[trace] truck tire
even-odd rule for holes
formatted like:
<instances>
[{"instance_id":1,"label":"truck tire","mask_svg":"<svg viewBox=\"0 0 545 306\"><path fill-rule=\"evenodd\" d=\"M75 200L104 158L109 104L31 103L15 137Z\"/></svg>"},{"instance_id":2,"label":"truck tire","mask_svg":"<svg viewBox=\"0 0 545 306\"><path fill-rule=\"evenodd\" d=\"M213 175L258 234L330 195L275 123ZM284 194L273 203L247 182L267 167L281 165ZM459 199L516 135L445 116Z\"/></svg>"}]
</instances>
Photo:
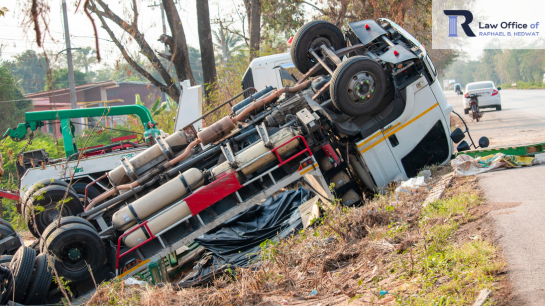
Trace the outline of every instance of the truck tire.
<instances>
[{"instance_id":1,"label":"truck tire","mask_svg":"<svg viewBox=\"0 0 545 306\"><path fill-rule=\"evenodd\" d=\"M336 50L346 47L346 42L343 34L340 29L330 22L321 20L317 20L308 23L302 26L297 32L293 38L291 45L291 58L296 68L303 74L307 73L317 62L309 53L309 49L317 48L324 43L328 47L332 47ZM321 68L318 72L312 75L329 74L325 68ZM314 51L321 57L322 52L319 50Z\"/></svg>"},{"instance_id":2,"label":"truck tire","mask_svg":"<svg viewBox=\"0 0 545 306\"><path fill-rule=\"evenodd\" d=\"M24 205L37 190L48 186L53 185L68 187L69 184L64 181L56 179L44 179L34 184L26 191L21 200L22 200L23 208L24 210ZM76 193L74 189L72 187L72 192Z\"/></svg>"},{"instance_id":3,"label":"truck tire","mask_svg":"<svg viewBox=\"0 0 545 306\"><path fill-rule=\"evenodd\" d=\"M343 62L334 72L330 85L330 90L332 101L337 109L346 114L353 116L359 116L367 114L372 115L382 109L381 105L387 89L387 84L386 75L380 64L365 56L354 56Z\"/></svg>"},{"instance_id":4,"label":"truck tire","mask_svg":"<svg viewBox=\"0 0 545 306\"><path fill-rule=\"evenodd\" d=\"M14 302L21 302L23 299L26 291L31 280L33 268L34 268L34 261L36 257L36 251L28 247L22 246L19 249L13 257L9 265L9 268L12 273L13 279L7 287L6 294L3 298L2 304L5 304L15 296Z\"/></svg>"},{"instance_id":5,"label":"truck tire","mask_svg":"<svg viewBox=\"0 0 545 306\"><path fill-rule=\"evenodd\" d=\"M86 205L84 202L85 194L85 190L87 186L87 184L83 182L78 182L74 184L73 183L73 188L78 196L79 199L82 204ZM94 198L98 197L101 193L97 188L93 186L89 186L87 193L88 199L87 204L91 202Z\"/></svg>"},{"instance_id":6,"label":"truck tire","mask_svg":"<svg viewBox=\"0 0 545 306\"><path fill-rule=\"evenodd\" d=\"M87 220L80 217L74 216L69 216L65 217L62 217L60 221L60 225L59 227L70 224L83 224L87 226L91 229L96 232L96 230L94 226L88 221ZM42 236L40 242L39 250L44 253L47 253L45 249L42 247L46 244L44 242L48 239L51 234L57 227L57 222L52 222L52 223L48 225L44 231L42 232Z\"/></svg>"},{"instance_id":7,"label":"truck tire","mask_svg":"<svg viewBox=\"0 0 545 306\"><path fill-rule=\"evenodd\" d=\"M88 264L92 271L97 271L102 265L105 259L105 249L101 239L95 231L83 224L68 224L59 228L52 232L46 242L46 247L51 255L55 255L55 268L58 274L75 283L83 281L92 278L87 266Z\"/></svg>"},{"instance_id":8,"label":"truck tire","mask_svg":"<svg viewBox=\"0 0 545 306\"><path fill-rule=\"evenodd\" d=\"M34 268L32 276L32 280L29 286L25 297L22 303L25 305L39 305L43 304L47 293L48 293L52 280L52 270L48 263L49 258L54 259L46 254L40 254L35 258Z\"/></svg>"},{"instance_id":9,"label":"truck tire","mask_svg":"<svg viewBox=\"0 0 545 306\"><path fill-rule=\"evenodd\" d=\"M1 218L0 219L0 225L3 225L10 228L13 233L15 233L16 232L12 225L7 221Z\"/></svg>"},{"instance_id":10,"label":"truck tire","mask_svg":"<svg viewBox=\"0 0 545 306\"><path fill-rule=\"evenodd\" d=\"M2 224L0 224L0 240L16 234L14 230L11 228ZM0 256L1 255L7 255L9 251L8 247Z\"/></svg>"},{"instance_id":11,"label":"truck tire","mask_svg":"<svg viewBox=\"0 0 545 306\"><path fill-rule=\"evenodd\" d=\"M40 238L41 234L49 224L53 222L58 216L60 207L56 207L64 197L66 190L66 186L52 185L35 191L35 194L41 194L41 196L34 198L30 198L26 204L26 207L24 211L24 217L30 231L36 238ZM62 216L72 216L83 212L83 206L75 193L70 190L67 199L69 199L64 205L62 213ZM36 228L34 225L34 219L32 216L32 209L37 206L45 207L42 212L35 211Z\"/></svg>"}]
</instances>

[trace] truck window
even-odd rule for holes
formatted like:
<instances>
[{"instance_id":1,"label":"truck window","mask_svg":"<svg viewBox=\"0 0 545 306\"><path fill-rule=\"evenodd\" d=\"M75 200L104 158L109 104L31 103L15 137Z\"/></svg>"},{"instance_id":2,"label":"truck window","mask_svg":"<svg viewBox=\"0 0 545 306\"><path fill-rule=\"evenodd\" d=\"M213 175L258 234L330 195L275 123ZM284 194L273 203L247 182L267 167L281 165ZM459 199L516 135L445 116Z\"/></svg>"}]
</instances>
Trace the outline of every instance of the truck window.
<instances>
[{"instance_id":1,"label":"truck window","mask_svg":"<svg viewBox=\"0 0 545 306\"><path fill-rule=\"evenodd\" d=\"M402 158L402 164L408 177L415 177L422 168L426 166L443 163L449 156L449 145L445 131L441 121L437 121L437 122L426 135L411 152Z\"/></svg>"}]
</instances>

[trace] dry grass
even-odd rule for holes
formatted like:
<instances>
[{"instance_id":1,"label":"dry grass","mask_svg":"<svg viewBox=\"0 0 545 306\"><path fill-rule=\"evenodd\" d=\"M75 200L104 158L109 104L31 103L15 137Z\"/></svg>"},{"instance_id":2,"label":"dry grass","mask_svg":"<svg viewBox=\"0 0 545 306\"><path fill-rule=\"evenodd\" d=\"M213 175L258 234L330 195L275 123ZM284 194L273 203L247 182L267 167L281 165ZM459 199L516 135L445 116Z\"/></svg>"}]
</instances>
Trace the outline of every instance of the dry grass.
<instances>
[{"instance_id":1,"label":"dry grass","mask_svg":"<svg viewBox=\"0 0 545 306\"><path fill-rule=\"evenodd\" d=\"M447 190L445 198L422 209L421 204L428 192L423 189L413 196L401 192L398 199L393 192L380 196L358 208L343 208L339 206L327 211L312 227L278 243L268 242L263 244L259 269L238 269L215 279L209 286L178 290L169 285L161 288L125 287L121 281L101 286L90 304L97 305L128 304L137 305L317 305L333 305L350 303L354 305L388 304L427 305L455 305L470 304L482 288L497 289L498 272L503 269L504 264L498 256L496 247L488 242L479 240L457 244L455 239L458 226L463 223L471 222L470 208L480 205L481 199L475 187L475 180L470 178L456 178L453 185ZM435 168L434 173L448 171L441 168ZM314 290L318 291L316 295L308 295Z\"/></svg>"}]
</instances>

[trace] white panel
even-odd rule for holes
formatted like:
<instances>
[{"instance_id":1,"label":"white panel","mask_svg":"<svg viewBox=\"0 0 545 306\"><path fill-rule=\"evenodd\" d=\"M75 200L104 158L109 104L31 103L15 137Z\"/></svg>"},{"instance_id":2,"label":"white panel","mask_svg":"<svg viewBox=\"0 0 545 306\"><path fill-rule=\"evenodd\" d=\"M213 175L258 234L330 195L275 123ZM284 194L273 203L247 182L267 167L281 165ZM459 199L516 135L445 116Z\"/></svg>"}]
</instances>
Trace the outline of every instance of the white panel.
<instances>
[{"instance_id":1,"label":"white panel","mask_svg":"<svg viewBox=\"0 0 545 306\"><path fill-rule=\"evenodd\" d=\"M378 142L371 148L362 150L364 153L360 153L366 164L376 183L378 188L381 189L385 187L401 172L391 151L388 145L382 136L373 141Z\"/></svg>"},{"instance_id":2,"label":"white panel","mask_svg":"<svg viewBox=\"0 0 545 306\"><path fill-rule=\"evenodd\" d=\"M195 86L189 87L183 90L180 99L176 121L174 131L176 131L186 126L193 121L202 116L202 87L199 85ZM202 120L201 120L194 124L195 129L198 131L202 128Z\"/></svg>"}]
</instances>

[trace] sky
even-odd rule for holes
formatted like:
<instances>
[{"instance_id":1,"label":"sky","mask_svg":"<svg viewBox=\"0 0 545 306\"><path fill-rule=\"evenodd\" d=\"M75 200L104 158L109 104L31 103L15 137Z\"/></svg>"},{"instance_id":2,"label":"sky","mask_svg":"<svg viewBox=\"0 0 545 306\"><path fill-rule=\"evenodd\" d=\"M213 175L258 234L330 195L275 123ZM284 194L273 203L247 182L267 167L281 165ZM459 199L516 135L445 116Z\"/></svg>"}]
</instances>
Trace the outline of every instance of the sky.
<instances>
[{"instance_id":1,"label":"sky","mask_svg":"<svg viewBox=\"0 0 545 306\"><path fill-rule=\"evenodd\" d=\"M9 10L4 18L0 17L0 44L5 45L2 54L3 59L7 59L28 49L42 51L35 42L35 33L32 27L25 25L25 16L23 10L26 1L0 0L0 7L5 7ZM139 28L144 34L148 43L155 49L163 51L165 46L157 40L162 33L161 13L159 7L147 7L154 4L153 0L138 1L139 18L138 23ZM94 50L94 36L91 23L81 9L75 14L76 0L67 0L69 29L72 48L85 47L91 46ZM64 33L62 9L62 0L49 0L50 7L49 18L49 30L45 44L45 48L56 53L66 49L64 38ZM188 45L199 49L199 44L197 28L196 0L178 0L177 6L184 29ZM241 29L242 24L235 13L235 5L242 5L242 0L210 0L209 7L212 24L220 16L224 19L228 18L234 27ZM101 54L105 64L114 64L121 56L118 50L110 39L106 31L100 27L100 21L93 15L97 27ZM132 1L116 0L106 0L111 10L121 16L128 16L123 13L132 11L130 6ZM125 33L116 25L109 23L112 30L117 34ZM128 47L133 53L138 51L136 43L131 42ZM213 24L211 29L218 29L217 25ZM170 33L167 22L167 33ZM238 8L243 10L243 6ZM127 37L126 32L123 37ZM159 4L158 0L154 3Z\"/></svg>"}]
</instances>

